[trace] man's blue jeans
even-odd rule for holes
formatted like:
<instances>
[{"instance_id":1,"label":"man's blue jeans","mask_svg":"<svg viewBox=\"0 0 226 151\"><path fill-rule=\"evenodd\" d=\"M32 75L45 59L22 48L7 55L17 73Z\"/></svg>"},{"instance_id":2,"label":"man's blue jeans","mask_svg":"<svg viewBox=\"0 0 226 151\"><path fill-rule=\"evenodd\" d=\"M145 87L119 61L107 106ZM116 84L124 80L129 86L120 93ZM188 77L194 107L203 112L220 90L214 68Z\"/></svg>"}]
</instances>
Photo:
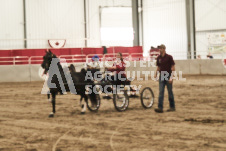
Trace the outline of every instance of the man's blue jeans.
<instances>
[{"instance_id":1,"label":"man's blue jeans","mask_svg":"<svg viewBox=\"0 0 226 151\"><path fill-rule=\"evenodd\" d=\"M168 97L170 105L170 108L175 108L174 95L173 96L172 86L172 82L171 84L167 81L169 80L161 80L161 78L159 78L159 97L158 108L163 109L164 92L165 86L167 86L168 93Z\"/></svg>"}]
</instances>

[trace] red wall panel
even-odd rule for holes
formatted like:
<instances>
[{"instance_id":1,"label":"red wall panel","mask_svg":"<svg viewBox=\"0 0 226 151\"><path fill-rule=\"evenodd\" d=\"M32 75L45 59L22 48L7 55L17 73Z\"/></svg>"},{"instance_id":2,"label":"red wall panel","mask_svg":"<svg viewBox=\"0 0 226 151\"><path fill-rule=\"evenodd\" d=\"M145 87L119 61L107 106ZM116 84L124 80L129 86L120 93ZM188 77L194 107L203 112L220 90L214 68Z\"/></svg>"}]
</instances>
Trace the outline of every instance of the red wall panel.
<instances>
[{"instance_id":1,"label":"red wall panel","mask_svg":"<svg viewBox=\"0 0 226 151\"><path fill-rule=\"evenodd\" d=\"M31 61L32 64L39 64L42 59L42 57L34 57L37 56L44 56L46 51L46 49L21 49L17 50L0 50L0 57L10 57L8 58L0 58L0 65L5 64L14 64L6 61L13 61L13 58L9 58L11 57L22 56L33 57ZM51 51L59 57L61 55L80 55L99 54L103 54L103 48L62 48L60 49L50 49ZM141 46L137 46L135 47L111 47L107 48L107 53L109 54L121 52L122 53L130 53L128 54L135 53L143 53L142 47ZM15 61L23 61L21 62L16 62L16 64L27 64L27 58L21 58L17 57L19 58L15 58ZM87 58L84 56L78 56L79 60L76 61L80 63L81 58L83 62ZM141 55L137 56L135 55L132 56L135 57L141 58L143 56ZM35 61L35 60L39 60L40 61Z\"/></svg>"},{"instance_id":2,"label":"red wall panel","mask_svg":"<svg viewBox=\"0 0 226 151\"><path fill-rule=\"evenodd\" d=\"M11 57L12 55L12 50L0 50L0 57Z\"/></svg>"}]
</instances>

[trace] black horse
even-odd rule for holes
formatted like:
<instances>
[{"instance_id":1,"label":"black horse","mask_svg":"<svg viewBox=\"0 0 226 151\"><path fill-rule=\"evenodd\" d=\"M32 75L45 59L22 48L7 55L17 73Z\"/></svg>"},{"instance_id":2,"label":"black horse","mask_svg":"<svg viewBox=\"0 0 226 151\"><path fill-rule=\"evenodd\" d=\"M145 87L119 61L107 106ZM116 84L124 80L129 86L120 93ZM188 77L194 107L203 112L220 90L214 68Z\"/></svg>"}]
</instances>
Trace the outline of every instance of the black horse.
<instances>
[{"instance_id":1,"label":"black horse","mask_svg":"<svg viewBox=\"0 0 226 151\"><path fill-rule=\"evenodd\" d=\"M69 70L63 70L66 69L62 67L58 58L49 50L50 51L46 51L46 53L43 59L41 66L44 70L44 74L49 74L49 77L47 81L50 92L51 93L46 95L50 98L50 94L51 94L52 98L52 111L49 115L49 117L53 117L56 112L55 108L56 96L58 94L63 94L66 92L71 92L71 87L75 90L74 94L77 94L81 96L80 103L84 97L85 101L82 106L82 110L81 113L84 114L85 112L88 99L90 98L92 103L97 104L96 101L96 94L92 93L88 95L86 95L86 85L88 85L95 86L94 82L90 80L86 80L85 78L86 74L86 69L82 69L79 73L75 71L75 67L72 65L69 66ZM51 67L54 63L53 59L55 59L56 64L54 70L51 70ZM51 83L55 85L55 87L51 87ZM59 71L57 75L55 70ZM67 77L72 77L70 81L70 78ZM63 84L64 88L62 86Z\"/></svg>"}]
</instances>

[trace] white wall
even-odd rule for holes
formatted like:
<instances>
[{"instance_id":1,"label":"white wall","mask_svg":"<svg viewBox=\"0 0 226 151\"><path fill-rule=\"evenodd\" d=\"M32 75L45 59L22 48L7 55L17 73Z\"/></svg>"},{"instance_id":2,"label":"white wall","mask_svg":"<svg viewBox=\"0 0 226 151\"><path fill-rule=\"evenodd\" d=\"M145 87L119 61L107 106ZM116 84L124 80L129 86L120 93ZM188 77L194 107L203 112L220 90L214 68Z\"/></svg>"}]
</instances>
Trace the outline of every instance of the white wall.
<instances>
[{"instance_id":1,"label":"white wall","mask_svg":"<svg viewBox=\"0 0 226 151\"><path fill-rule=\"evenodd\" d=\"M187 38L186 19L185 0L143 0L143 26L144 42L143 47L144 45L144 51L147 53L150 49L151 45L155 47L161 44L165 44L167 53L173 55L175 59L186 59L187 57Z\"/></svg>"},{"instance_id":2,"label":"white wall","mask_svg":"<svg viewBox=\"0 0 226 151\"><path fill-rule=\"evenodd\" d=\"M222 29L226 29L226 22L225 18L226 14L226 1L224 0L195 0L195 5L196 23L196 29L197 31L204 30L211 30Z\"/></svg>"},{"instance_id":3,"label":"white wall","mask_svg":"<svg viewBox=\"0 0 226 151\"><path fill-rule=\"evenodd\" d=\"M85 47L84 32L84 0L26 0L27 33L28 43L28 48L44 48L49 47L46 39L66 38L67 40L65 47ZM186 59L187 49L187 39L185 7L185 0L143 0L143 19L144 23L143 27L144 39L144 51L148 52L151 46L156 46L162 43L166 44L167 52L172 54L175 59ZM196 46L197 54L202 54L204 59L207 53L208 55L208 43L206 35L207 33L226 32L226 0L195 0L196 28ZM0 11L0 49L24 48L24 43L23 0L1 0ZM100 24L100 7L131 7L131 0L86 0L87 6L87 33L88 39L87 41L88 47L101 47ZM223 56L214 54L215 58L220 58Z\"/></svg>"},{"instance_id":4,"label":"white wall","mask_svg":"<svg viewBox=\"0 0 226 151\"><path fill-rule=\"evenodd\" d=\"M10 48L23 48L24 46L24 40L23 42L24 37L24 33L23 14L23 0L1 0L0 7L0 49L8 49L10 45ZM12 40L7 40L7 39L11 39Z\"/></svg>"},{"instance_id":5,"label":"white wall","mask_svg":"<svg viewBox=\"0 0 226 151\"><path fill-rule=\"evenodd\" d=\"M224 0L195 0L195 10L196 18L195 16L196 28L196 45L197 55L201 55L203 59L204 58L205 58L208 53L208 46L209 46L207 37L207 33L217 33L226 32L226 18L225 20L226 14L226 1ZM218 58L221 59L223 55L219 54L213 54L214 58Z\"/></svg>"},{"instance_id":6,"label":"white wall","mask_svg":"<svg viewBox=\"0 0 226 151\"><path fill-rule=\"evenodd\" d=\"M32 39L27 42L28 48L44 48L49 47L47 39L67 39L65 47L84 47L84 37L85 39L84 32L84 0L66 0L68 1L62 0L26 0L27 32L27 39ZM39 39L41 40L34 40Z\"/></svg>"},{"instance_id":7,"label":"white wall","mask_svg":"<svg viewBox=\"0 0 226 151\"><path fill-rule=\"evenodd\" d=\"M131 7L132 5L131 0L87 0L87 36L88 36L87 45L89 47L100 47L101 45L100 25L100 7L105 7L107 6L112 7L127 6Z\"/></svg>"},{"instance_id":8,"label":"white wall","mask_svg":"<svg viewBox=\"0 0 226 151\"><path fill-rule=\"evenodd\" d=\"M105 8L101 8L101 25L100 29L101 35L101 45L106 46L129 46L129 47L133 46L133 41L134 37L132 21L132 8L130 7L103 7Z\"/></svg>"},{"instance_id":9,"label":"white wall","mask_svg":"<svg viewBox=\"0 0 226 151\"><path fill-rule=\"evenodd\" d=\"M84 4L84 0L26 0L27 39L29 39L27 42L27 48L49 48L47 39L67 39L65 47L84 47L85 43ZM24 46L24 42L22 39L24 39L23 12L23 0L1 0L0 11L1 22L0 25L0 39L20 39L22 40L0 40L0 49L23 48ZM131 7L131 0L86 0L87 16L87 23L88 47L101 47L100 34L100 26L99 7L125 7Z\"/></svg>"}]
</instances>

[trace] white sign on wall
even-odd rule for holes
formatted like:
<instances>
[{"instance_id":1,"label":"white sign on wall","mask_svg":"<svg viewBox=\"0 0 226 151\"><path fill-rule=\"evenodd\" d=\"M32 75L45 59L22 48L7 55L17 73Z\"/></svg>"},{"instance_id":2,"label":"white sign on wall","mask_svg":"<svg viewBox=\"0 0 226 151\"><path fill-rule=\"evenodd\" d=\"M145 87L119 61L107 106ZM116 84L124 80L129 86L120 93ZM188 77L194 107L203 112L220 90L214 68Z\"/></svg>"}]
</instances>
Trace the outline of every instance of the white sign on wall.
<instances>
[{"instance_id":1,"label":"white sign on wall","mask_svg":"<svg viewBox=\"0 0 226 151\"><path fill-rule=\"evenodd\" d=\"M219 53L226 52L226 32L222 32L220 33L207 33L208 44L208 48L209 52L214 53Z\"/></svg>"},{"instance_id":2,"label":"white sign on wall","mask_svg":"<svg viewBox=\"0 0 226 151\"><path fill-rule=\"evenodd\" d=\"M209 45L222 45L226 44L226 33L225 32L223 33L207 33L207 36Z\"/></svg>"}]
</instances>

